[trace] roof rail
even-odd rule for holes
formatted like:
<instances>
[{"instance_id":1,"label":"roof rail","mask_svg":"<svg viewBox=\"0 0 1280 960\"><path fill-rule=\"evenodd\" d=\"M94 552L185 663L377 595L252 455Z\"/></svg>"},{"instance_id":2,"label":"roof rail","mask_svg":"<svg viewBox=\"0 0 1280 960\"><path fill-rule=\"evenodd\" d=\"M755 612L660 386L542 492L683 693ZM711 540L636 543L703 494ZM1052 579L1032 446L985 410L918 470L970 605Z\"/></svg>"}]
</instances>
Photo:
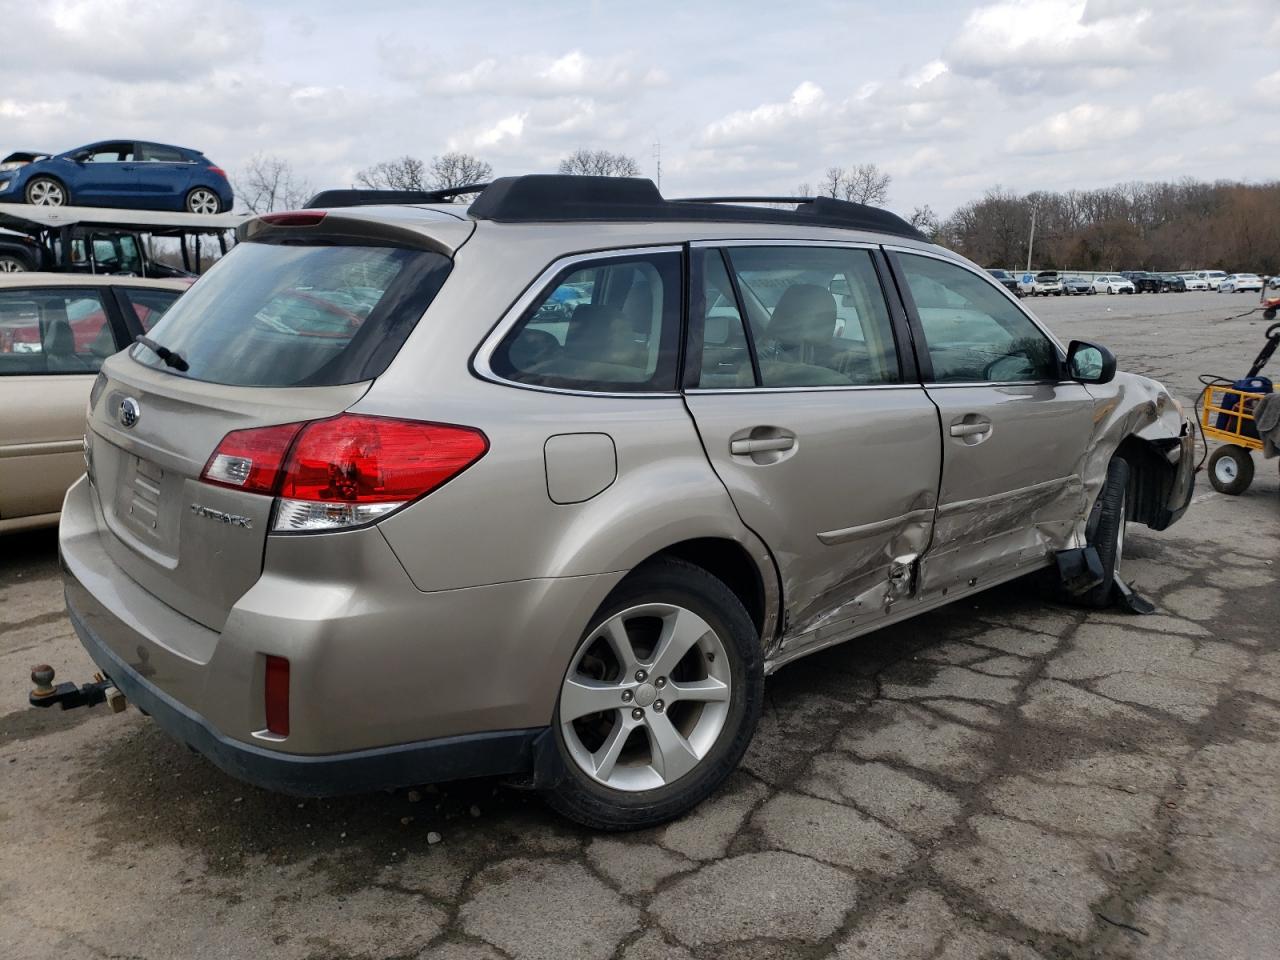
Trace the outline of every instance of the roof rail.
<instances>
[{"instance_id":1,"label":"roof rail","mask_svg":"<svg viewBox=\"0 0 1280 960\"><path fill-rule=\"evenodd\" d=\"M331 189L318 192L304 205L304 209L347 207L369 205L434 203L448 202L455 197L482 192L488 187L489 183L475 183L461 186L431 190L349 189Z\"/></svg>"},{"instance_id":2,"label":"roof rail","mask_svg":"<svg viewBox=\"0 0 1280 960\"><path fill-rule=\"evenodd\" d=\"M731 197L666 200L650 179L567 175L529 175L496 179L468 208L470 217L507 223L597 221L697 221L774 223L859 229L922 240L928 239L901 217L880 208L825 197L807 198L783 197ZM796 203L798 208L791 210L738 205L748 203Z\"/></svg>"}]
</instances>

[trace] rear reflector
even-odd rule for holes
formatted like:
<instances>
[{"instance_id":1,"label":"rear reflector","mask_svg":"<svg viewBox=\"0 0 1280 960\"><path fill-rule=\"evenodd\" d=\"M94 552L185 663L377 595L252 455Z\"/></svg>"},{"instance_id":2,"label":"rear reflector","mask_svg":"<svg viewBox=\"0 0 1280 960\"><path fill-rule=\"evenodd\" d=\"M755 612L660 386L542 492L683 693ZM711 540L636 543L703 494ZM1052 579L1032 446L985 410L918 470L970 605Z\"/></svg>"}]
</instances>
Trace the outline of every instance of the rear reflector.
<instances>
[{"instance_id":1,"label":"rear reflector","mask_svg":"<svg viewBox=\"0 0 1280 960\"><path fill-rule=\"evenodd\" d=\"M264 692L266 727L269 732L286 738L290 733L289 713L289 675L290 665L288 659L268 654L265 658L265 679Z\"/></svg>"},{"instance_id":2,"label":"rear reflector","mask_svg":"<svg viewBox=\"0 0 1280 960\"><path fill-rule=\"evenodd\" d=\"M433 491L472 465L487 452L488 442L483 433L470 427L349 414L324 420L237 431L227 434L207 463L200 480L216 485L279 497L273 529L296 532L330 530L370 523Z\"/></svg>"}]
</instances>

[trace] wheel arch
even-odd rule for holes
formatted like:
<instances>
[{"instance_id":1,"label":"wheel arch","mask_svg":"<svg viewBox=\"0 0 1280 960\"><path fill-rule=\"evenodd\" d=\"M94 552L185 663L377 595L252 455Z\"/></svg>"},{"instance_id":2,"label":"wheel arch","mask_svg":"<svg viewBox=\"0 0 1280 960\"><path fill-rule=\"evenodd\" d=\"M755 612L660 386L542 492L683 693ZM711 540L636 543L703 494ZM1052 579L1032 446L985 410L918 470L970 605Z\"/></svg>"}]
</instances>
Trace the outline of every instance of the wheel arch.
<instances>
[{"instance_id":1,"label":"wheel arch","mask_svg":"<svg viewBox=\"0 0 1280 960\"><path fill-rule=\"evenodd\" d=\"M65 205L71 205L73 197L73 192L66 179L55 173L40 170L30 174L22 185L22 193L25 202L26 194L32 183L39 179L46 179L56 182L63 190L66 198Z\"/></svg>"},{"instance_id":2,"label":"wheel arch","mask_svg":"<svg viewBox=\"0 0 1280 960\"><path fill-rule=\"evenodd\" d=\"M1129 477L1126 495L1126 515L1130 521L1142 523L1156 530L1165 529L1170 523L1167 506L1177 475L1177 466L1169 462L1167 454L1169 442L1150 440L1131 434L1122 439L1113 456L1126 460L1129 467Z\"/></svg>"}]
</instances>

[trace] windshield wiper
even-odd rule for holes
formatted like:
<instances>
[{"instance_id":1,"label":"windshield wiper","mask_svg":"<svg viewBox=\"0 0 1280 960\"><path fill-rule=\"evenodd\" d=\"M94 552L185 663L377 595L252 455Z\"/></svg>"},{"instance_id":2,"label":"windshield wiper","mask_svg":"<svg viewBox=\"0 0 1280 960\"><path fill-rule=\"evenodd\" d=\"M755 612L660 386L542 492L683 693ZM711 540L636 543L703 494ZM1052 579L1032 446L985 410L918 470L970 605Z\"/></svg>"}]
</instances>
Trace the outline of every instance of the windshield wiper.
<instances>
[{"instance_id":1,"label":"windshield wiper","mask_svg":"<svg viewBox=\"0 0 1280 960\"><path fill-rule=\"evenodd\" d=\"M134 338L135 342L146 347L156 354L165 364L182 372L189 370L189 363L175 351L172 351L143 335L139 335Z\"/></svg>"}]
</instances>

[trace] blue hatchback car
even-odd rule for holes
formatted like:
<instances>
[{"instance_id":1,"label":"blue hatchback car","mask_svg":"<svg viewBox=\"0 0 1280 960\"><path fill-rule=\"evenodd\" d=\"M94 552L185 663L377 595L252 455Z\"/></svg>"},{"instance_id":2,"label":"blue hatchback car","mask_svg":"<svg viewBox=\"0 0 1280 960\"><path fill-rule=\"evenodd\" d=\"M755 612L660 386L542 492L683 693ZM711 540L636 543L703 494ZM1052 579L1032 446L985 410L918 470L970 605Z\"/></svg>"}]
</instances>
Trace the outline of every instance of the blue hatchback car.
<instances>
[{"instance_id":1,"label":"blue hatchback car","mask_svg":"<svg viewBox=\"0 0 1280 960\"><path fill-rule=\"evenodd\" d=\"M128 140L98 142L55 155L27 152L13 153L0 162L0 202L24 202L40 205L84 205L180 211L205 214L229 211L233 204L233 192L225 172L196 150L170 145Z\"/></svg>"}]
</instances>

